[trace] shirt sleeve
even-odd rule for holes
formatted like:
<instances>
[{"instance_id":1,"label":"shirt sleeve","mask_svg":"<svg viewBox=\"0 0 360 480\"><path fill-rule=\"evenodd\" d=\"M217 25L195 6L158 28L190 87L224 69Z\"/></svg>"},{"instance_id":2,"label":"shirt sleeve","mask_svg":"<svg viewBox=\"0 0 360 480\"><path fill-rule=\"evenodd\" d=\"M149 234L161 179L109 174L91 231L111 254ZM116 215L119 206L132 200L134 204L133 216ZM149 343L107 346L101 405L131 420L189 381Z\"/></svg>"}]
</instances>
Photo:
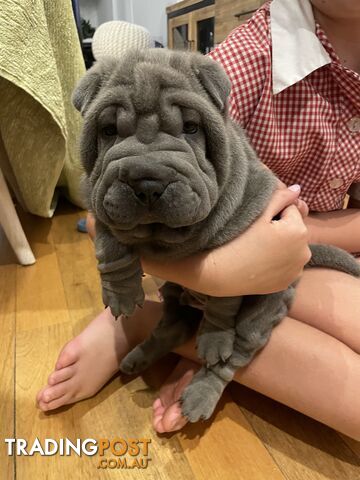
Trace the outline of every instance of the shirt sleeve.
<instances>
[{"instance_id":1,"label":"shirt sleeve","mask_svg":"<svg viewBox=\"0 0 360 480\"><path fill-rule=\"evenodd\" d=\"M271 49L268 31L268 22L266 18L266 11L258 11L256 15L246 23L236 29L220 44L215 49L209 53L209 56L222 65L231 81L232 87L229 103L229 112L233 119L245 129L255 110L262 95L266 82L271 80Z\"/></svg>"}]
</instances>

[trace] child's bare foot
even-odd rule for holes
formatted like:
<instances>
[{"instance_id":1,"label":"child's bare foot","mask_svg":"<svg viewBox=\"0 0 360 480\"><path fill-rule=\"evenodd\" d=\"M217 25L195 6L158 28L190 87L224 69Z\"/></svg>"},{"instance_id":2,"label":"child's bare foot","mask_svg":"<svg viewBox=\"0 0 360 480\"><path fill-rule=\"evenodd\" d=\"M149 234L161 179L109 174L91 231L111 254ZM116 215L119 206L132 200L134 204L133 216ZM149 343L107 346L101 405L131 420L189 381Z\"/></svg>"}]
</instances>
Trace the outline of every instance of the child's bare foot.
<instances>
[{"instance_id":1,"label":"child's bare foot","mask_svg":"<svg viewBox=\"0 0 360 480\"><path fill-rule=\"evenodd\" d=\"M185 358L181 358L175 369L170 375L163 386L161 388L159 396L155 401L153 405L153 424L154 428L158 433L171 432L179 430L184 427L187 422L187 419L181 415L181 408L179 402L182 393L186 387L191 381L194 374L200 367L199 365Z\"/></svg>"},{"instance_id":2,"label":"child's bare foot","mask_svg":"<svg viewBox=\"0 0 360 480\"><path fill-rule=\"evenodd\" d=\"M53 410L67 404L73 403L92 396L118 371L120 360L137 341L131 338L129 326L124 324L132 319L120 319L116 322L108 307L87 326L83 332L65 345L59 356L54 370L48 378L48 384L38 393L36 398L39 408L44 411ZM123 332L126 326L126 334Z\"/></svg>"}]
</instances>

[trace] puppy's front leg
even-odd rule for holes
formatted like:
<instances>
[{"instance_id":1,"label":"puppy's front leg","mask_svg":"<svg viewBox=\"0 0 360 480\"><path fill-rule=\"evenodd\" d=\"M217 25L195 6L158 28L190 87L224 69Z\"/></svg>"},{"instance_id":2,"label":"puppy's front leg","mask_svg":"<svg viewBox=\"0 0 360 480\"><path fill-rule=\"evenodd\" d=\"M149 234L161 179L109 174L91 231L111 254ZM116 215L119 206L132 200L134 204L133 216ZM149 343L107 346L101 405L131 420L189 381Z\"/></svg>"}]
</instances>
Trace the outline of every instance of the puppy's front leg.
<instances>
[{"instance_id":1,"label":"puppy's front leg","mask_svg":"<svg viewBox=\"0 0 360 480\"><path fill-rule=\"evenodd\" d=\"M236 368L229 360L225 362L220 362L211 367L207 367L203 366L194 376L190 384L185 389L180 400L181 404L182 414L191 422L195 422L208 419L213 413L226 386L233 378Z\"/></svg>"},{"instance_id":2,"label":"puppy's front leg","mask_svg":"<svg viewBox=\"0 0 360 480\"><path fill-rule=\"evenodd\" d=\"M232 355L235 335L235 323L242 301L242 297L208 297L205 308L204 315L204 319L199 331L197 338L197 348L199 357L205 360L208 365L214 365L221 361L224 362Z\"/></svg>"},{"instance_id":3,"label":"puppy's front leg","mask_svg":"<svg viewBox=\"0 0 360 480\"><path fill-rule=\"evenodd\" d=\"M116 318L122 314L129 316L133 313L137 305L142 305L144 301L144 293L142 287L142 270L139 256L133 252L131 248L120 243L105 225L97 220L95 242L96 256L98 260L98 270L100 271L102 286L102 295L104 304L110 307L112 313Z\"/></svg>"}]
</instances>

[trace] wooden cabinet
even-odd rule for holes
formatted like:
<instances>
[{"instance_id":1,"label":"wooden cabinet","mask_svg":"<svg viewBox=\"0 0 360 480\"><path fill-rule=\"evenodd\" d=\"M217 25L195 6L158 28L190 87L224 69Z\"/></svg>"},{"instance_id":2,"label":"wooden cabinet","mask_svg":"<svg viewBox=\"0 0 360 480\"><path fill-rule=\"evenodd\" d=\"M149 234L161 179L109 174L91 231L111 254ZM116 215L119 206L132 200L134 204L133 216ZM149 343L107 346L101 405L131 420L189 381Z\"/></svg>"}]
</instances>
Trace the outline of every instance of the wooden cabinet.
<instances>
[{"instance_id":1,"label":"wooden cabinet","mask_svg":"<svg viewBox=\"0 0 360 480\"><path fill-rule=\"evenodd\" d=\"M205 54L217 44L223 41L230 32L239 25L249 19L253 14L266 0L183 0L167 8L168 22L168 47L171 48L195 51L200 51Z\"/></svg>"},{"instance_id":2,"label":"wooden cabinet","mask_svg":"<svg viewBox=\"0 0 360 480\"><path fill-rule=\"evenodd\" d=\"M168 22L168 47L182 50L199 51L205 54L209 52L214 47L215 27L215 1L193 1L185 0L167 8Z\"/></svg>"},{"instance_id":3,"label":"wooden cabinet","mask_svg":"<svg viewBox=\"0 0 360 480\"><path fill-rule=\"evenodd\" d=\"M249 19L253 14L266 0L216 0L215 5L215 43L217 44L223 41L232 30Z\"/></svg>"}]
</instances>

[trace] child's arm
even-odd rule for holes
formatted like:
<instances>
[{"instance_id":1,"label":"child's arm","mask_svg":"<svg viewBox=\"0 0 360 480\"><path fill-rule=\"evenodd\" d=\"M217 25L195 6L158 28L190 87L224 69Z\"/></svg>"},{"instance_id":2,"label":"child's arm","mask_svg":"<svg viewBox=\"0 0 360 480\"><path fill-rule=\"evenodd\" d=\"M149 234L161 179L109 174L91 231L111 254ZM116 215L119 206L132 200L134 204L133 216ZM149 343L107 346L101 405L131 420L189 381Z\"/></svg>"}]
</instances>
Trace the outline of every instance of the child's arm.
<instances>
[{"instance_id":1,"label":"child's arm","mask_svg":"<svg viewBox=\"0 0 360 480\"><path fill-rule=\"evenodd\" d=\"M349 208L349 209L323 213L312 213L305 219L305 223L308 228L309 233L310 243L328 243L344 249L352 253L360 252L360 209Z\"/></svg>"},{"instance_id":2,"label":"child's arm","mask_svg":"<svg viewBox=\"0 0 360 480\"><path fill-rule=\"evenodd\" d=\"M285 189L276 191L268 207L261 217L244 233L230 242L214 250L176 261L158 263L146 258L142 258L143 269L148 273L184 286L193 290L209 295L222 297L252 294L261 294L284 290L301 274L304 266L310 260L310 251L308 247L308 234L300 213L293 204L300 193ZM280 212L280 221L271 221Z\"/></svg>"}]
</instances>

